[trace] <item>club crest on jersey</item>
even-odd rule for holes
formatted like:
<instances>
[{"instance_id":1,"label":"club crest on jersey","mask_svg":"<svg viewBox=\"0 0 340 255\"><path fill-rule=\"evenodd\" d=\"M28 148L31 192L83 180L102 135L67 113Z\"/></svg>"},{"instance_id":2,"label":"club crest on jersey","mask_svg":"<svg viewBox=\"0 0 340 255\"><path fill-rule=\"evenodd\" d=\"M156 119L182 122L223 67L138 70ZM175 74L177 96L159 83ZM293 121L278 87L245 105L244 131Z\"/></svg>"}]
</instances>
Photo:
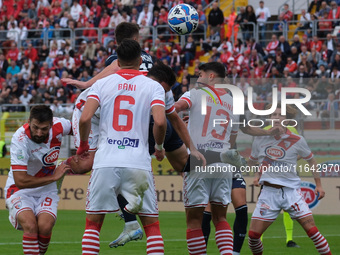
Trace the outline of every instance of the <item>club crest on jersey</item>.
<instances>
[{"instance_id":1,"label":"club crest on jersey","mask_svg":"<svg viewBox=\"0 0 340 255\"><path fill-rule=\"evenodd\" d=\"M109 144L114 145L118 145L118 149L125 149L125 147L129 147L136 148L139 146L139 139L133 139L126 137L125 137L121 140L119 140L107 138L108 145Z\"/></svg>"},{"instance_id":2,"label":"club crest on jersey","mask_svg":"<svg viewBox=\"0 0 340 255\"><path fill-rule=\"evenodd\" d=\"M300 186L302 195L305 201L308 205L310 209L312 209L316 207L319 204L320 200L318 200L319 195L316 195L315 192L315 188L316 188L315 184L311 183L312 182L301 181L301 182Z\"/></svg>"},{"instance_id":3,"label":"club crest on jersey","mask_svg":"<svg viewBox=\"0 0 340 255\"><path fill-rule=\"evenodd\" d=\"M285 155L285 150L283 148L273 147L270 146L265 149L265 153L269 158L274 159L282 159Z\"/></svg>"},{"instance_id":4,"label":"club crest on jersey","mask_svg":"<svg viewBox=\"0 0 340 255\"><path fill-rule=\"evenodd\" d=\"M24 155L22 150L20 150L22 149L18 150L17 155L17 159L19 160L23 160L24 159Z\"/></svg>"},{"instance_id":5,"label":"club crest on jersey","mask_svg":"<svg viewBox=\"0 0 340 255\"><path fill-rule=\"evenodd\" d=\"M56 146L52 148L43 156L43 161L44 165L48 165L46 166L53 165L57 160L59 155L60 147L58 146Z\"/></svg>"}]
</instances>

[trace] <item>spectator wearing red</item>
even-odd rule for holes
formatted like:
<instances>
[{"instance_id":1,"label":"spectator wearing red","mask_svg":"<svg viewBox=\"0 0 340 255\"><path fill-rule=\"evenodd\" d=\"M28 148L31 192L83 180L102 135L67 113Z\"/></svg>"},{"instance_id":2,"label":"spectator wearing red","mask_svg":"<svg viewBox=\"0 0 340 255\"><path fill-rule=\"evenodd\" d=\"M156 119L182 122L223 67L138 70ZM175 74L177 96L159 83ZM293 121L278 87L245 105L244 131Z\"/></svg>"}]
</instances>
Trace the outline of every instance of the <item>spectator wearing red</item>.
<instances>
[{"instance_id":1,"label":"spectator wearing red","mask_svg":"<svg viewBox=\"0 0 340 255\"><path fill-rule=\"evenodd\" d=\"M12 41L11 46L10 50L7 53L6 58L9 62L12 61L17 61L18 59L19 53L19 49L17 47L15 42L13 42Z\"/></svg>"},{"instance_id":2,"label":"spectator wearing red","mask_svg":"<svg viewBox=\"0 0 340 255\"><path fill-rule=\"evenodd\" d=\"M275 63L273 58L275 58L271 55L269 55L267 59L267 63L264 67L263 71L265 79L266 78L270 78L272 73L272 68L275 67Z\"/></svg>"},{"instance_id":3,"label":"spectator wearing red","mask_svg":"<svg viewBox=\"0 0 340 255\"><path fill-rule=\"evenodd\" d=\"M106 10L105 9L103 15L100 20L99 25L98 27L101 28L107 28L109 25L110 20L110 16L108 14Z\"/></svg>"},{"instance_id":4,"label":"spectator wearing red","mask_svg":"<svg viewBox=\"0 0 340 255\"><path fill-rule=\"evenodd\" d=\"M322 38L325 38L327 34L331 32L332 30L332 22L327 20L329 19L329 15L325 12L323 17L319 17L319 23L318 21L319 27L318 32L318 36ZM332 11L333 10L329 11L332 12Z\"/></svg>"},{"instance_id":5,"label":"spectator wearing red","mask_svg":"<svg viewBox=\"0 0 340 255\"><path fill-rule=\"evenodd\" d=\"M335 1L332 1L330 5L331 7L331 9L328 15L328 19L332 20L336 20L340 18L340 8Z\"/></svg>"},{"instance_id":6,"label":"spectator wearing red","mask_svg":"<svg viewBox=\"0 0 340 255\"><path fill-rule=\"evenodd\" d=\"M297 66L296 62L292 60L292 57L288 57L287 59L287 63L286 66L289 70L289 73L294 74L297 70L298 67Z\"/></svg>"},{"instance_id":7,"label":"spectator wearing red","mask_svg":"<svg viewBox=\"0 0 340 255\"><path fill-rule=\"evenodd\" d=\"M222 62L223 63L227 65L228 65L228 61L229 59L232 55L230 51L228 51L228 47L229 46L225 45L223 47L223 52L220 56L220 59Z\"/></svg>"},{"instance_id":8,"label":"spectator wearing red","mask_svg":"<svg viewBox=\"0 0 340 255\"><path fill-rule=\"evenodd\" d=\"M161 8L160 10L159 17L161 19L163 19L163 21L167 22L168 13L165 8Z\"/></svg>"},{"instance_id":9,"label":"spectator wearing red","mask_svg":"<svg viewBox=\"0 0 340 255\"><path fill-rule=\"evenodd\" d=\"M53 64L53 68L56 68L54 69L58 68L58 63L59 61L63 61L64 59L64 54L63 52L59 50L57 53L57 57L54 59Z\"/></svg>"},{"instance_id":10,"label":"spectator wearing red","mask_svg":"<svg viewBox=\"0 0 340 255\"><path fill-rule=\"evenodd\" d=\"M311 49L315 48L316 51L321 52L322 46L322 40L321 42L316 34L314 37L313 35L313 39L311 43L310 42L310 47Z\"/></svg>"},{"instance_id":11,"label":"spectator wearing red","mask_svg":"<svg viewBox=\"0 0 340 255\"><path fill-rule=\"evenodd\" d=\"M50 9L41 4L38 10L37 15L39 17L43 14L47 17L49 17L50 13Z\"/></svg>"},{"instance_id":12,"label":"spectator wearing red","mask_svg":"<svg viewBox=\"0 0 340 255\"><path fill-rule=\"evenodd\" d=\"M97 38L97 31L94 29L90 29L94 27L95 26L88 21L86 21L85 26L86 29L83 30L83 36L88 40Z\"/></svg>"},{"instance_id":13,"label":"spectator wearing red","mask_svg":"<svg viewBox=\"0 0 340 255\"><path fill-rule=\"evenodd\" d=\"M47 85L47 82L49 78L47 75L47 74L46 70L42 70L38 79L38 82L40 86L43 85Z\"/></svg>"},{"instance_id":14,"label":"spectator wearing red","mask_svg":"<svg viewBox=\"0 0 340 255\"><path fill-rule=\"evenodd\" d=\"M15 3L14 2L12 14L17 21L20 17L21 8Z\"/></svg>"},{"instance_id":15,"label":"spectator wearing red","mask_svg":"<svg viewBox=\"0 0 340 255\"><path fill-rule=\"evenodd\" d=\"M83 13L85 12L80 12L79 14L79 18L78 22L81 22L82 26L82 27L86 26L86 22L88 21L88 17L85 17L87 16Z\"/></svg>"},{"instance_id":16,"label":"spectator wearing red","mask_svg":"<svg viewBox=\"0 0 340 255\"><path fill-rule=\"evenodd\" d=\"M97 1L93 1L92 6L90 9L90 11L92 11L97 18L100 18L102 9L98 4Z\"/></svg>"},{"instance_id":17,"label":"spectator wearing red","mask_svg":"<svg viewBox=\"0 0 340 255\"><path fill-rule=\"evenodd\" d=\"M59 18L61 16L62 10L61 6L59 1L57 1L53 4L55 5L52 7L51 13L55 18Z\"/></svg>"},{"instance_id":18,"label":"spectator wearing red","mask_svg":"<svg viewBox=\"0 0 340 255\"><path fill-rule=\"evenodd\" d=\"M266 48L266 52L267 51L269 55L274 55L276 54L276 50L279 44L279 40L278 42L277 37L276 35L272 35L272 39L268 44Z\"/></svg>"},{"instance_id":19,"label":"spectator wearing red","mask_svg":"<svg viewBox=\"0 0 340 255\"><path fill-rule=\"evenodd\" d=\"M38 54L37 50L33 47L31 43L30 44L29 42L28 47L25 51L25 56L31 60L33 64L34 63L35 63L36 60L38 60Z\"/></svg>"}]
</instances>

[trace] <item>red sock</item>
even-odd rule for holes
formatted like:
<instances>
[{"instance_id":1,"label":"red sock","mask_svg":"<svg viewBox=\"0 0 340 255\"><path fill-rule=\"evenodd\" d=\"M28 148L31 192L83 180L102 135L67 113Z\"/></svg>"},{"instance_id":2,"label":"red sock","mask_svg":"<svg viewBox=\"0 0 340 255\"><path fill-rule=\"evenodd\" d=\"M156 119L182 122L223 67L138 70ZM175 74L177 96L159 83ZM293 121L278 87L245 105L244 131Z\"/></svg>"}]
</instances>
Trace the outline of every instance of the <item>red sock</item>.
<instances>
[{"instance_id":1,"label":"red sock","mask_svg":"<svg viewBox=\"0 0 340 255\"><path fill-rule=\"evenodd\" d=\"M159 221L149 225L144 226L145 234L146 232L147 242L147 248L146 250L148 255L152 255L152 254L156 255L164 254L164 244L163 239L160 232Z\"/></svg>"},{"instance_id":2,"label":"red sock","mask_svg":"<svg viewBox=\"0 0 340 255\"><path fill-rule=\"evenodd\" d=\"M187 243L189 254L202 255L206 254L206 245L202 230L201 228L199 229L187 229Z\"/></svg>"},{"instance_id":3,"label":"red sock","mask_svg":"<svg viewBox=\"0 0 340 255\"><path fill-rule=\"evenodd\" d=\"M254 255L262 255L263 251L263 247L261 239L260 240L261 234L257 233L258 232L249 231L248 236L249 236L248 243L250 249L253 254Z\"/></svg>"},{"instance_id":4,"label":"red sock","mask_svg":"<svg viewBox=\"0 0 340 255\"><path fill-rule=\"evenodd\" d=\"M99 254L100 247L99 236L102 224L97 223L91 221L86 218L86 223L85 230L82 241L82 254L85 255L90 255Z\"/></svg>"},{"instance_id":5,"label":"red sock","mask_svg":"<svg viewBox=\"0 0 340 255\"><path fill-rule=\"evenodd\" d=\"M46 253L47 250L50 242L51 236L51 235L48 236L38 235L38 240L40 252L41 255Z\"/></svg>"},{"instance_id":6,"label":"red sock","mask_svg":"<svg viewBox=\"0 0 340 255\"><path fill-rule=\"evenodd\" d=\"M38 236L37 234L29 233L24 233L23 236L22 245L23 243L23 250L25 255L38 255L40 254L38 240Z\"/></svg>"},{"instance_id":7,"label":"red sock","mask_svg":"<svg viewBox=\"0 0 340 255\"><path fill-rule=\"evenodd\" d=\"M331 255L331 253L327 240L321 235L316 226L313 226L307 233L307 234L313 242L319 254L327 255Z\"/></svg>"},{"instance_id":8,"label":"red sock","mask_svg":"<svg viewBox=\"0 0 340 255\"><path fill-rule=\"evenodd\" d=\"M233 235L229 224L225 221L222 221L217 224L216 229L215 237L217 245L219 249L221 255L228 254L232 254L233 252Z\"/></svg>"}]
</instances>

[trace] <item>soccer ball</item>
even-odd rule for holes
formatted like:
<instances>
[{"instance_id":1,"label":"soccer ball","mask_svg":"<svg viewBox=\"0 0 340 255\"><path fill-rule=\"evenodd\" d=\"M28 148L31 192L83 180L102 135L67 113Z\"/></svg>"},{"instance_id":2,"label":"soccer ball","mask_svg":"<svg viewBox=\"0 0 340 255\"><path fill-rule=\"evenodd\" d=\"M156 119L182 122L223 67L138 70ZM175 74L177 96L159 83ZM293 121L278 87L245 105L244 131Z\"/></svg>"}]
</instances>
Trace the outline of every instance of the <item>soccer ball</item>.
<instances>
[{"instance_id":1,"label":"soccer ball","mask_svg":"<svg viewBox=\"0 0 340 255\"><path fill-rule=\"evenodd\" d=\"M176 33L180 35L183 35L188 34L196 30L198 26L198 22L199 18L197 11L193 6L186 4L178 4L169 11L168 18L168 24L171 30Z\"/></svg>"}]
</instances>

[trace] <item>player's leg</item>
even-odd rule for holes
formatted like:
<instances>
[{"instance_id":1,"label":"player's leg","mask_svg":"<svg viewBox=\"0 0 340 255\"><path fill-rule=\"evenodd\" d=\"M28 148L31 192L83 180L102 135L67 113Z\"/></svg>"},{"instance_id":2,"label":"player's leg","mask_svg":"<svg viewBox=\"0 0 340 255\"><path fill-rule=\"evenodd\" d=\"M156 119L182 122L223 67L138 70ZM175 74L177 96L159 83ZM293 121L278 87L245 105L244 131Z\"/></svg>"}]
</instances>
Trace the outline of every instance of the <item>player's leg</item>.
<instances>
[{"instance_id":1,"label":"player's leg","mask_svg":"<svg viewBox=\"0 0 340 255\"><path fill-rule=\"evenodd\" d=\"M27 197L22 192L18 191L6 199L6 206L9 211L9 219L14 228L19 230L23 230L23 237L22 241L23 249L25 255L30 254L39 255L38 233L38 229L37 220L34 212L33 211L34 206L34 202L33 198ZM8 189L8 194L10 194L12 190Z\"/></svg>"},{"instance_id":2,"label":"player's leg","mask_svg":"<svg viewBox=\"0 0 340 255\"><path fill-rule=\"evenodd\" d=\"M299 248L300 246L296 244L297 243L293 241L293 226L294 222L291 218L289 214L290 213L284 212L283 215L283 221L285 229L286 235L286 243L287 247L292 247Z\"/></svg>"},{"instance_id":3,"label":"player's leg","mask_svg":"<svg viewBox=\"0 0 340 255\"><path fill-rule=\"evenodd\" d=\"M37 219L38 227L38 238L39 244L40 254L45 254L48 248L52 234L52 230L54 226L56 220L57 214L57 208L59 200L59 196L55 194L50 194L47 196L45 195L41 197L36 208Z\"/></svg>"},{"instance_id":4,"label":"player's leg","mask_svg":"<svg viewBox=\"0 0 340 255\"><path fill-rule=\"evenodd\" d=\"M138 214L140 218L144 228L147 240L147 254L164 254L164 246L163 239L160 232L158 217L158 208L156 192L153 174L151 170L149 171L138 169L124 168L121 177L121 182L120 193L128 202L125 208L126 211L131 213Z\"/></svg>"},{"instance_id":5,"label":"player's leg","mask_svg":"<svg viewBox=\"0 0 340 255\"><path fill-rule=\"evenodd\" d=\"M289 199L287 205L285 209L290 215L292 219L296 219L306 232L309 237L313 242L317 250L320 254L331 255L331 252L327 240L320 233L317 227L316 227L312 213L304 199L300 189L290 189L286 190L287 196Z\"/></svg>"},{"instance_id":6,"label":"player's leg","mask_svg":"<svg viewBox=\"0 0 340 255\"><path fill-rule=\"evenodd\" d=\"M39 255L40 253L38 238L38 226L36 217L33 212L32 210L26 210L21 212L20 212L17 217L17 221L20 225L23 230L23 237L22 241L23 249L25 255Z\"/></svg>"},{"instance_id":7,"label":"player's leg","mask_svg":"<svg viewBox=\"0 0 340 255\"><path fill-rule=\"evenodd\" d=\"M180 172L182 171L186 164L188 159L188 155L187 150L184 144L180 141L182 144L180 147L174 150L170 151L167 150L167 148L166 148L166 152L165 154L170 163L174 169L175 171Z\"/></svg>"},{"instance_id":8,"label":"player's leg","mask_svg":"<svg viewBox=\"0 0 340 255\"><path fill-rule=\"evenodd\" d=\"M185 209L186 213L187 229L187 233L186 234L188 250L190 255L193 254L206 254L206 245L201 226L202 222L204 207L194 207L192 208L187 208Z\"/></svg>"},{"instance_id":9,"label":"player's leg","mask_svg":"<svg viewBox=\"0 0 340 255\"><path fill-rule=\"evenodd\" d=\"M248 216L248 209L246 201L246 186L245 182L243 178L233 178L233 186L232 190L231 195L232 202L235 209L235 213L236 215L233 227L234 234L233 253L235 254L239 254L241 250L247 232Z\"/></svg>"},{"instance_id":10,"label":"player's leg","mask_svg":"<svg viewBox=\"0 0 340 255\"><path fill-rule=\"evenodd\" d=\"M204 237L206 244L207 246L211 230L211 218L212 220L211 213L211 209L210 202L207 207L204 209L202 223L202 229Z\"/></svg>"},{"instance_id":11,"label":"player's leg","mask_svg":"<svg viewBox=\"0 0 340 255\"><path fill-rule=\"evenodd\" d=\"M233 250L233 236L231 228L226 219L227 206L223 206L214 204L211 204L212 221L216 229L215 236L216 243L220 252L220 254L231 254Z\"/></svg>"},{"instance_id":12,"label":"player's leg","mask_svg":"<svg viewBox=\"0 0 340 255\"><path fill-rule=\"evenodd\" d=\"M82 240L82 255L94 255L99 254L100 246L100 242L99 237L101 229L105 216L105 214L91 214L87 213L86 218L86 222L85 229Z\"/></svg>"},{"instance_id":13,"label":"player's leg","mask_svg":"<svg viewBox=\"0 0 340 255\"><path fill-rule=\"evenodd\" d=\"M124 208L128 203L126 199L121 195L118 195L117 199L122 213L122 218L124 219L125 223L123 232L118 236L118 238L111 242L109 246L112 248L113 247L123 246L128 242L134 240L142 239L143 235L143 232L140 225L139 224L135 215L127 212Z\"/></svg>"},{"instance_id":14,"label":"player's leg","mask_svg":"<svg viewBox=\"0 0 340 255\"><path fill-rule=\"evenodd\" d=\"M159 255L164 254L164 244L160 229L158 217L140 216L139 216L143 226L146 235L147 241L147 245L146 249L147 255Z\"/></svg>"},{"instance_id":15,"label":"player's leg","mask_svg":"<svg viewBox=\"0 0 340 255\"><path fill-rule=\"evenodd\" d=\"M119 211L119 206L117 200L117 195L116 193L120 186L122 170L121 168L99 168L93 170L89 181L86 202L86 222L84 234L82 240L82 248L83 254L99 254L100 247L99 236L102 224L106 213L115 213Z\"/></svg>"},{"instance_id":16,"label":"player's leg","mask_svg":"<svg viewBox=\"0 0 340 255\"><path fill-rule=\"evenodd\" d=\"M303 218L297 219L297 220L306 232L309 237L313 242L319 254L327 255L331 255L332 254L329 247L328 243L324 236L322 235L321 234L316 226L312 215Z\"/></svg>"},{"instance_id":17,"label":"player's leg","mask_svg":"<svg viewBox=\"0 0 340 255\"><path fill-rule=\"evenodd\" d=\"M249 237L248 242L249 247L253 255L262 255L263 251L263 245L261 240L261 236L265 231L272 223L272 222L255 219L252 218L251 221L248 234Z\"/></svg>"},{"instance_id":18,"label":"player's leg","mask_svg":"<svg viewBox=\"0 0 340 255\"><path fill-rule=\"evenodd\" d=\"M50 241L52 233L52 230L55 223L55 219L51 214L47 213L42 213L37 216L38 223L38 240L39 244L40 254L41 255L45 254L48 248Z\"/></svg>"}]
</instances>

